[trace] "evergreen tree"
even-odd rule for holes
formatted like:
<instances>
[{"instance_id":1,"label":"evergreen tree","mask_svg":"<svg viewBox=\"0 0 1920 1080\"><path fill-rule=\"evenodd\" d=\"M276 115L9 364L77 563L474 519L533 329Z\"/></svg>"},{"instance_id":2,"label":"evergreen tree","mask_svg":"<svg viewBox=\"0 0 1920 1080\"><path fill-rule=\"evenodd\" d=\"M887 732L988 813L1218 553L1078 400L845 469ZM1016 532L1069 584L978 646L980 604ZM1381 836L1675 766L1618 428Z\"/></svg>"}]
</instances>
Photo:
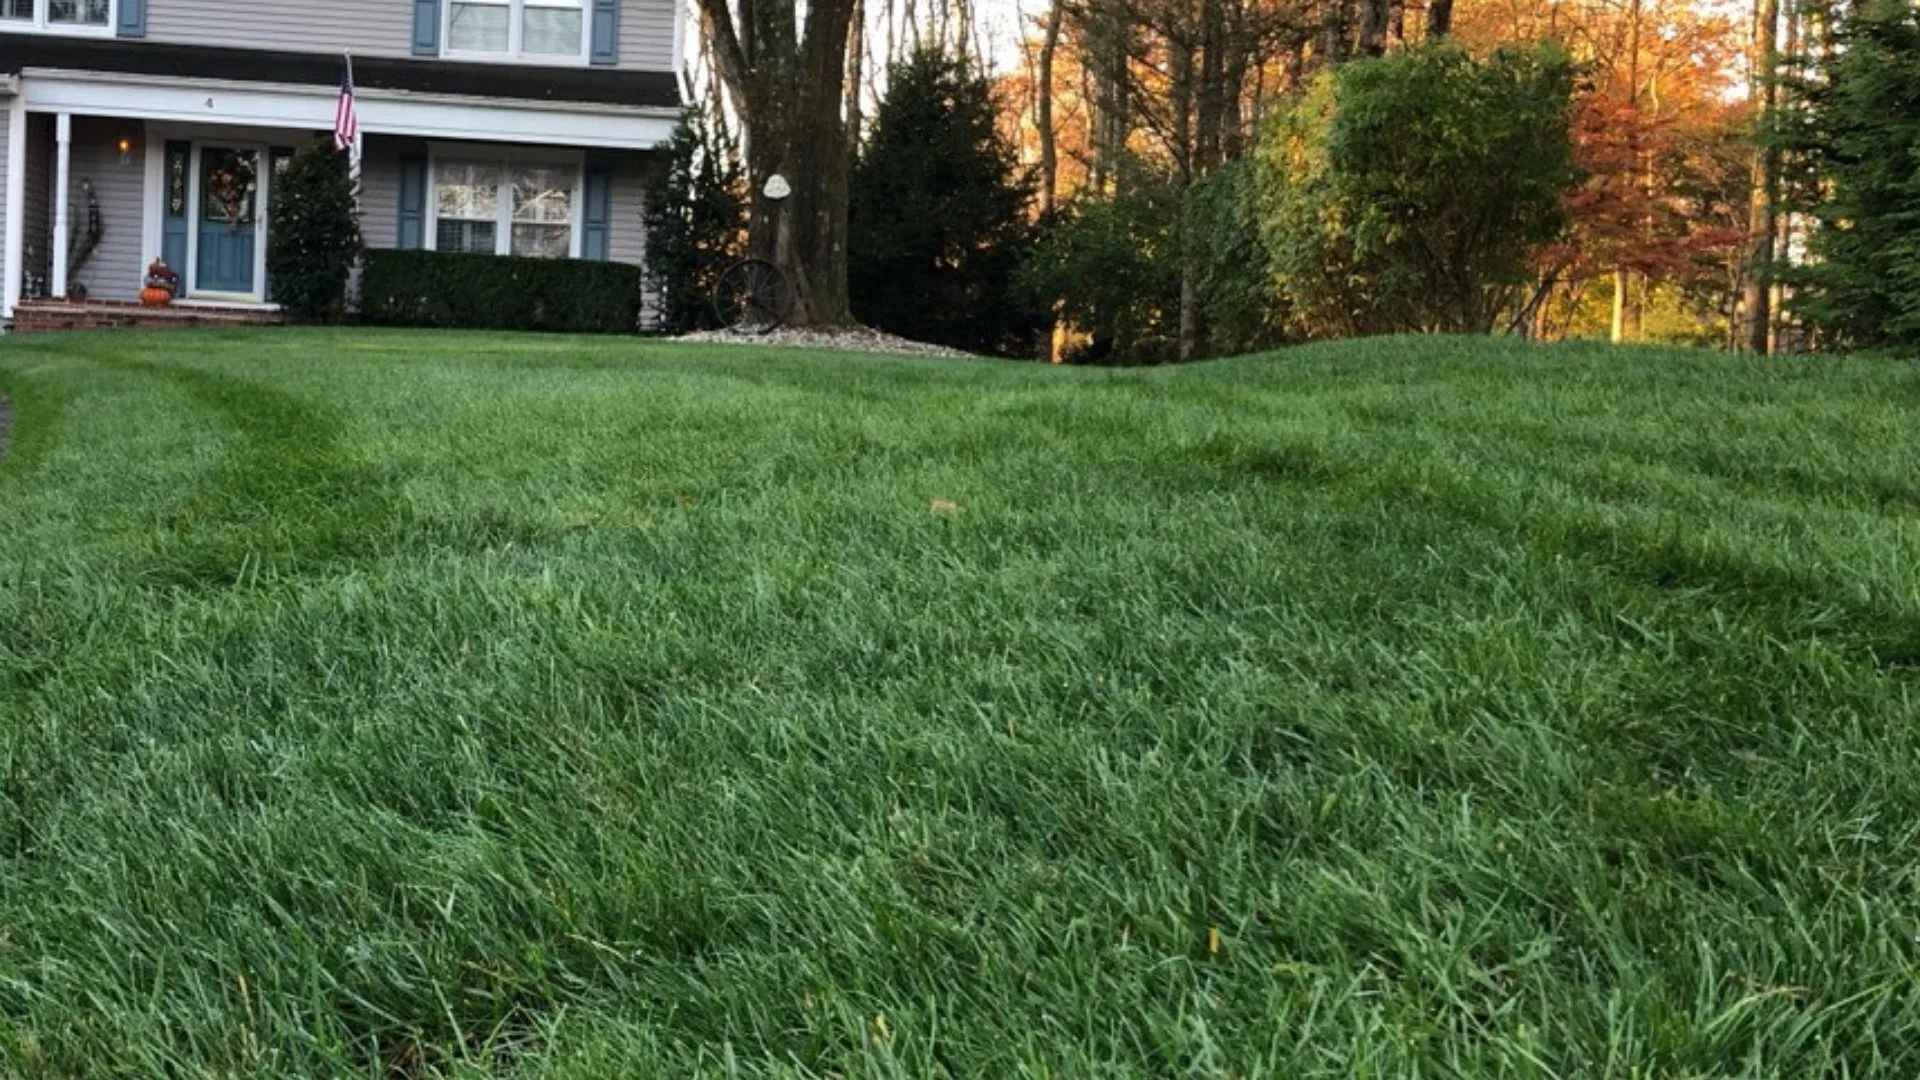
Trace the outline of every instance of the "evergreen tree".
<instances>
[{"instance_id":1,"label":"evergreen tree","mask_svg":"<svg viewBox=\"0 0 1920 1080\"><path fill-rule=\"evenodd\" d=\"M1820 224L1811 237L1811 260L1782 274L1795 288L1794 308L1832 344L1853 348L1920 349L1920 166L1920 9L1910 0L1868 0L1850 5L1819 5L1816 12L1832 36L1819 50L1816 77L1796 87L1799 109L1790 110L1785 126L1789 157L1806 162L1807 173L1792 187L1811 196L1806 207Z\"/></svg>"},{"instance_id":2,"label":"evergreen tree","mask_svg":"<svg viewBox=\"0 0 1920 1080\"><path fill-rule=\"evenodd\" d=\"M739 158L731 142L696 110L686 110L666 146L663 163L648 183L643 220L646 240L645 257L649 286L658 303L663 328L674 333L713 328L717 323L710 296L718 276L743 250L747 214Z\"/></svg>"},{"instance_id":3,"label":"evergreen tree","mask_svg":"<svg viewBox=\"0 0 1920 1080\"><path fill-rule=\"evenodd\" d=\"M996 124L996 107L988 82L965 63L933 48L922 48L891 70L887 96L878 108L873 133L854 169L851 190L849 285L854 315L864 323L901 336L987 354L1032 356L1045 317L1028 292L1015 285L1015 273L1030 242L1029 187Z\"/></svg>"},{"instance_id":4,"label":"evergreen tree","mask_svg":"<svg viewBox=\"0 0 1920 1080\"><path fill-rule=\"evenodd\" d=\"M336 150L329 139L322 138L296 153L273 183L271 203L272 228L268 231L267 268L273 299L292 315L309 318L333 317L343 313L352 266L362 247L346 153Z\"/></svg>"}]
</instances>

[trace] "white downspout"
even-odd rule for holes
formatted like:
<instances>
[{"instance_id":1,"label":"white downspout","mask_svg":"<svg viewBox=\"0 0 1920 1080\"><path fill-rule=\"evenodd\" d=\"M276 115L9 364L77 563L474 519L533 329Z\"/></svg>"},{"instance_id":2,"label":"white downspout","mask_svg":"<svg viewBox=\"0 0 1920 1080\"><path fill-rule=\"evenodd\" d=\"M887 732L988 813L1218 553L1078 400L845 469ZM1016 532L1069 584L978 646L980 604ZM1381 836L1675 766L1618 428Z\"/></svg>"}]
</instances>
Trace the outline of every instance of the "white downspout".
<instances>
[{"instance_id":1,"label":"white downspout","mask_svg":"<svg viewBox=\"0 0 1920 1080\"><path fill-rule=\"evenodd\" d=\"M12 320L14 308L22 293L24 265L25 207L25 185L27 165L28 115L22 87L16 83L8 117L8 145L6 191L6 224L4 264L4 317Z\"/></svg>"},{"instance_id":2,"label":"white downspout","mask_svg":"<svg viewBox=\"0 0 1920 1080\"><path fill-rule=\"evenodd\" d=\"M51 296L65 300L68 290L68 268L70 237L70 165L72 130L72 117L70 113L61 112L56 115L56 165L54 233L52 239Z\"/></svg>"}]
</instances>

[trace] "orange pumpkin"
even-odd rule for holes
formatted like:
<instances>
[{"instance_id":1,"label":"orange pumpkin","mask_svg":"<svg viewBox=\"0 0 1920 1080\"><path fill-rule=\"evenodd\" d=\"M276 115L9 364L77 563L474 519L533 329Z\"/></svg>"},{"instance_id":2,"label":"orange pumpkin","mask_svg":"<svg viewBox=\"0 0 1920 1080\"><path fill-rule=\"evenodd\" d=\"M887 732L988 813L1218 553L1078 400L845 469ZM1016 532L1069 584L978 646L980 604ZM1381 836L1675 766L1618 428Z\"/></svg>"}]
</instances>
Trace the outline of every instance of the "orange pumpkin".
<instances>
[{"instance_id":1,"label":"orange pumpkin","mask_svg":"<svg viewBox=\"0 0 1920 1080\"><path fill-rule=\"evenodd\" d=\"M167 306L172 302L174 294L172 290L161 286L147 286L140 291L139 298L142 305L152 307Z\"/></svg>"}]
</instances>

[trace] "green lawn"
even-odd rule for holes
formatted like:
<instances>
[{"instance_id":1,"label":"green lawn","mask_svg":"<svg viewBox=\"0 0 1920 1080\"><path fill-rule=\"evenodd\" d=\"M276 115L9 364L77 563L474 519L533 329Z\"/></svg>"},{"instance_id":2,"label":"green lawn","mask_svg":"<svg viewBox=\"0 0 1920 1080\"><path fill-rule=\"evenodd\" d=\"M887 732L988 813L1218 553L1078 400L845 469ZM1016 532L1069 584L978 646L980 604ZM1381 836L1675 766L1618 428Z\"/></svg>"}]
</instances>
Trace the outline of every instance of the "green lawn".
<instances>
[{"instance_id":1,"label":"green lawn","mask_svg":"<svg viewBox=\"0 0 1920 1080\"><path fill-rule=\"evenodd\" d=\"M1890 362L1754 362L1701 354L1444 340L1372 341L1178 369L1104 371L511 336L267 331L0 341L0 382L16 427L0 476L0 1077L692 1077L1919 1076L1920 1057L1920 369Z\"/></svg>"}]
</instances>

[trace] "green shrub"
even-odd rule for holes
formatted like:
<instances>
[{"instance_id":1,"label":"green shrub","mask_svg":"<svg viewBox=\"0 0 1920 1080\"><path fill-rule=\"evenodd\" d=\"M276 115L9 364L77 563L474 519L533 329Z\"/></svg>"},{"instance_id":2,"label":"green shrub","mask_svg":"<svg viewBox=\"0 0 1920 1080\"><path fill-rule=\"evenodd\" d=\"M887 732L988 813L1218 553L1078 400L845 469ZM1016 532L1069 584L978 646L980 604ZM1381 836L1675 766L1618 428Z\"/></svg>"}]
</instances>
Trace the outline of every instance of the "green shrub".
<instances>
[{"instance_id":1,"label":"green shrub","mask_svg":"<svg viewBox=\"0 0 1920 1080\"><path fill-rule=\"evenodd\" d=\"M1809 212L1819 226L1811 232L1810 257L1774 269L1794 288L1793 311L1806 319L1826 343L1840 348L1910 351L1920 349L1920 97L1920 14L1909 1L1876 0L1848 5L1814 4L1815 25L1832 28L1813 45L1812 77L1791 86L1798 109L1787 110L1785 140L1797 209Z\"/></svg>"},{"instance_id":2,"label":"green shrub","mask_svg":"<svg viewBox=\"0 0 1920 1080\"><path fill-rule=\"evenodd\" d=\"M362 317L368 322L387 325L596 333L630 333L636 330L641 304L642 269L622 263L403 250L368 251L362 285Z\"/></svg>"},{"instance_id":3,"label":"green shrub","mask_svg":"<svg viewBox=\"0 0 1920 1080\"><path fill-rule=\"evenodd\" d=\"M1073 363L1126 365L1164 362L1175 358L1179 293L1179 201L1169 186L1141 178L1118 195L1081 198L1043 224L1037 244L1018 277L1041 301L1055 305L1064 319L1091 339L1085 347L1072 349L1068 358Z\"/></svg>"},{"instance_id":4,"label":"green shrub","mask_svg":"<svg viewBox=\"0 0 1920 1080\"><path fill-rule=\"evenodd\" d=\"M687 109L661 153L661 163L649 180L643 212L648 286L657 299L661 327L669 332L699 331L719 325L711 297L719 275L744 252L747 220L746 180L737 149L721 125L706 118L697 109Z\"/></svg>"},{"instance_id":5,"label":"green shrub","mask_svg":"<svg viewBox=\"0 0 1920 1080\"><path fill-rule=\"evenodd\" d=\"M268 232L266 260L273 298L287 313L306 318L336 317L343 312L352 264L362 245L346 155L322 137L295 154L283 173L273 179L270 213L273 226Z\"/></svg>"},{"instance_id":6,"label":"green shrub","mask_svg":"<svg viewBox=\"0 0 1920 1080\"><path fill-rule=\"evenodd\" d=\"M1327 74L1275 120L1264 135L1257 157L1259 216L1274 275L1293 332L1310 337L1417 331L1487 333L1533 275L1533 260L1566 226L1563 197L1578 179L1572 157L1571 114L1576 69L1557 48L1501 49L1483 60L1451 46L1436 46L1349 64Z\"/></svg>"},{"instance_id":7,"label":"green shrub","mask_svg":"<svg viewBox=\"0 0 1920 1080\"><path fill-rule=\"evenodd\" d=\"M887 94L877 110L872 133L852 171L850 193L849 285L853 312L859 320L886 332L978 353L1032 358L1048 321L1046 308L1015 284L1015 273L1031 243L1030 190L1016 151L1000 133L991 83L965 60L927 44L890 69Z\"/></svg>"},{"instance_id":8,"label":"green shrub","mask_svg":"<svg viewBox=\"0 0 1920 1080\"><path fill-rule=\"evenodd\" d=\"M1229 163L1186 189L1181 209L1182 248L1192 268L1199 303L1201 356L1230 356L1270 349L1284 343L1285 306L1275 294L1272 264L1261 235L1255 195L1254 163L1245 159Z\"/></svg>"}]
</instances>

